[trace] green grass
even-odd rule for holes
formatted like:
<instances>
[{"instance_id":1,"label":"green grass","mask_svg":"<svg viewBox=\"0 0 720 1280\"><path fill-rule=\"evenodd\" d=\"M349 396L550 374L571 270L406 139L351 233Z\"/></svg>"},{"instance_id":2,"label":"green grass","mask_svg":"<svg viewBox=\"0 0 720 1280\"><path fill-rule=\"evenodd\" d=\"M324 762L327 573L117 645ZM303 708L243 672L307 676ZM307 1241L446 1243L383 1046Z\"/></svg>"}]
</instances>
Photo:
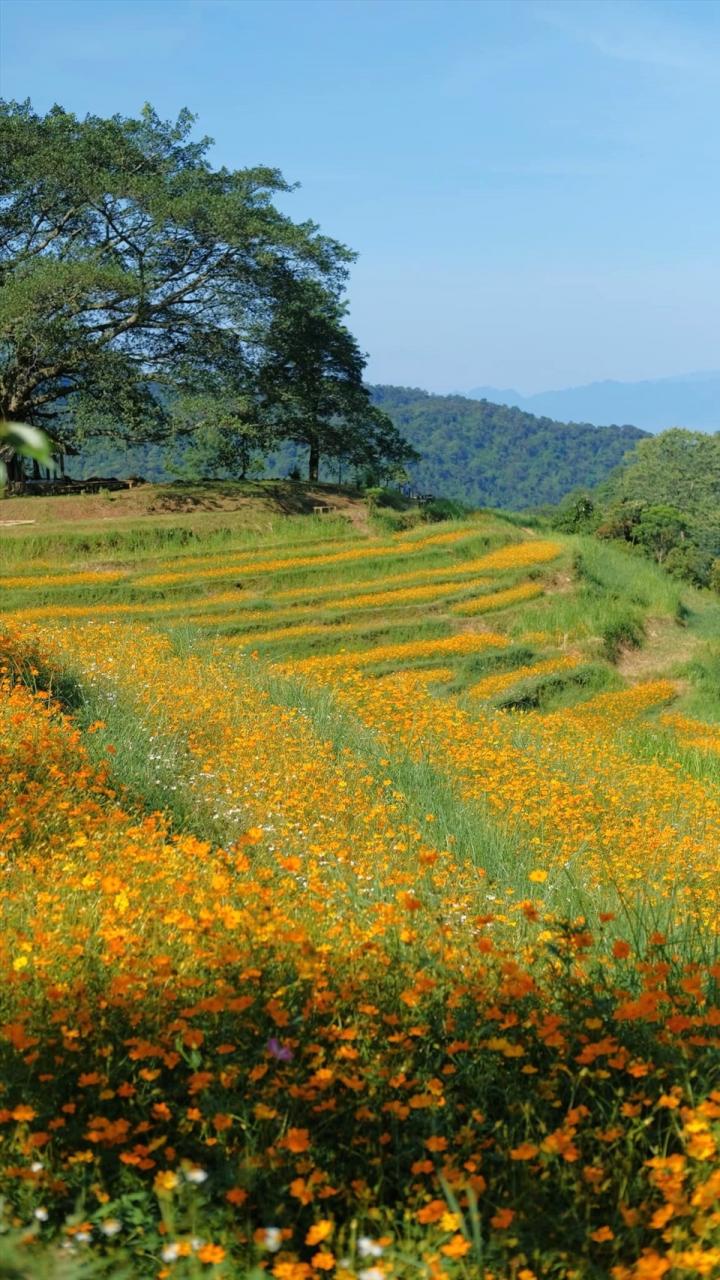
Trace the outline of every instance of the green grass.
<instances>
[{"instance_id":1,"label":"green grass","mask_svg":"<svg viewBox=\"0 0 720 1280\"><path fill-rule=\"evenodd\" d=\"M564 565L572 583L571 588L552 592L526 604L516 611L510 625L510 633L518 637L528 631L546 631L561 644L578 644L590 654L615 662L625 648L642 648L645 641L647 619L664 618L696 630L701 626L707 627L708 593L698 592L672 579L660 568L638 554L588 537L564 537L566 549Z\"/></svg>"},{"instance_id":2,"label":"green grass","mask_svg":"<svg viewBox=\"0 0 720 1280\"><path fill-rule=\"evenodd\" d=\"M84 568L89 560L101 560L105 566L124 565L130 567L195 551L200 555L214 554L219 558L231 553L265 549L299 548L324 542L330 538L351 541L358 536L352 525L341 517L287 516L268 516L260 520L257 515L251 523L231 522L215 527L203 528L200 516L195 517L196 525L176 525L159 523L149 520L126 527L99 530L92 526L87 532L61 529L52 533L26 534L0 539L0 571L8 574L19 572L41 576L51 564L54 570L71 567Z\"/></svg>"},{"instance_id":3,"label":"green grass","mask_svg":"<svg viewBox=\"0 0 720 1280\"><path fill-rule=\"evenodd\" d=\"M478 593L460 580L448 580L443 598L412 604L338 609L336 599L368 590L351 583L374 579L378 592L396 587L389 580L398 573L413 574L413 582L429 570L453 569L508 540L517 541L516 523L491 514L403 533L393 557L378 556L369 542L363 559L327 565L306 564L265 575L243 572L235 614L228 618L229 605L204 605L206 594L228 590L228 580L206 578L204 571L235 557L323 554L323 543L363 547L363 541L345 522L305 516L276 517L262 532L247 529L199 533L196 553L188 555L184 538L159 561L152 528L138 555L127 563L128 578L106 584L7 590L1 603L9 609L46 601L56 606L113 603L146 607L133 617L140 623L156 622L180 652L199 648L213 662L240 663L251 650L265 660L252 669L274 700L292 703L341 749L349 744L363 759L381 760L373 736L332 708L329 697L293 680L279 680L265 666L313 657L447 635L463 625L464 618L447 613L447 606ZM524 638L536 632L549 634L557 652L578 654L578 667L527 679L493 699L492 704L517 718L522 734L522 712L559 710L623 685L614 663L628 646L645 644L648 619L664 618L669 626L696 634L707 646L686 669L688 687L677 705L691 713L709 698L720 712L720 651L706 643L720 608L707 594L682 588L645 558L592 538L564 537L561 557L549 566L490 573L482 595L533 577L546 587L544 596L489 614L486 626L506 631L512 641L506 649L486 651L456 660L453 679L438 687L437 694L459 694L484 676L525 666L548 655L547 644ZM81 672L70 669L55 678L55 688L83 727L101 719L107 726L88 739L94 759L106 759L111 746L113 776L135 805L167 810L178 827L219 843L230 835L221 818L200 808L181 783L187 762L186 744L166 730L161 702L144 718L124 699L84 681ZM526 865L517 838L478 806L461 803L448 780L426 764L413 763L398 750L390 766L394 785L408 800L418 821L426 811L437 815L440 830L471 858L480 847L498 869L498 879L519 889ZM667 730L658 737L661 759L679 761L698 779L716 780L718 767L679 747ZM403 545L454 528L466 536L461 542L429 546L411 555ZM178 569L184 577L166 586L143 585L144 576L164 566ZM569 877L562 888L564 910L587 905ZM292 601L274 600L276 593L290 589L304 592L295 614ZM418 658L404 664L418 670L442 664L442 658ZM64 570L67 547L62 542L53 569ZM368 671L380 675L393 671L393 663L378 663ZM209 614L206 622L194 625L190 608ZM266 641L255 637L285 627L287 633ZM217 646L225 640L237 641L219 658ZM648 749L638 738L633 747L644 760ZM321 633L302 635L304 625L322 626ZM158 602L172 604L172 610L153 614ZM257 610L264 616L250 619L243 615Z\"/></svg>"},{"instance_id":4,"label":"green grass","mask_svg":"<svg viewBox=\"0 0 720 1280\"><path fill-rule=\"evenodd\" d=\"M549 712L570 706L601 693L623 687L618 674L606 665L599 663L586 663L578 667L523 679L508 692L491 699L491 704L506 711L524 711L535 710Z\"/></svg>"}]
</instances>

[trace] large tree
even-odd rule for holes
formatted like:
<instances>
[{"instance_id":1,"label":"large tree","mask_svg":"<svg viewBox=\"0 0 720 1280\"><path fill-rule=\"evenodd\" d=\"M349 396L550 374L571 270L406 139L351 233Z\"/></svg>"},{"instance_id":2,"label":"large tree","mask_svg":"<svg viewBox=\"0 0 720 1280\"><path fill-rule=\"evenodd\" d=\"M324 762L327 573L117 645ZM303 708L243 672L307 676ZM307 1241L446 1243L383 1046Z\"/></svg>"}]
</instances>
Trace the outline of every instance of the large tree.
<instances>
[{"instance_id":1,"label":"large tree","mask_svg":"<svg viewBox=\"0 0 720 1280\"><path fill-rule=\"evenodd\" d=\"M374 405L362 378L366 360L344 321L346 309L338 295L313 278L292 276L284 271L277 287L278 302L262 342L264 356L259 370L258 385L265 417L277 435L308 448L308 479L317 481L321 459L343 461L360 468L396 467L417 457L386 414Z\"/></svg>"},{"instance_id":2,"label":"large tree","mask_svg":"<svg viewBox=\"0 0 720 1280\"><path fill-rule=\"evenodd\" d=\"M669 505L695 515L717 515L720 505L720 432L710 434L678 428L673 428L639 442L631 453L627 454L619 469L609 477L602 490L602 496L606 498Z\"/></svg>"},{"instance_id":3,"label":"large tree","mask_svg":"<svg viewBox=\"0 0 720 1280\"><path fill-rule=\"evenodd\" d=\"M257 410L256 398L238 390L217 388L213 391L181 397L175 406L173 416L175 451L171 453L168 464L170 470L186 479L224 478L245 479L249 473L260 474L263 468L262 456L270 450L276 442Z\"/></svg>"},{"instance_id":4,"label":"large tree","mask_svg":"<svg viewBox=\"0 0 720 1280\"><path fill-rule=\"evenodd\" d=\"M86 117L82 120L56 106L45 117L34 113L29 103L0 103L0 419L37 424L69 416L76 428L145 440L165 433L176 393L201 393L221 385L251 384L259 356L258 335L269 328L277 302L277 282L291 280L314 282L329 297L338 296L352 255L340 244L320 234L313 223L295 223L276 208L272 200L290 189L278 171L270 168L212 169L208 157L210 140L191 141L192 115L184 110L175 123L162 122L148 106L139 119Z\"/></svg>"}]
</instances>

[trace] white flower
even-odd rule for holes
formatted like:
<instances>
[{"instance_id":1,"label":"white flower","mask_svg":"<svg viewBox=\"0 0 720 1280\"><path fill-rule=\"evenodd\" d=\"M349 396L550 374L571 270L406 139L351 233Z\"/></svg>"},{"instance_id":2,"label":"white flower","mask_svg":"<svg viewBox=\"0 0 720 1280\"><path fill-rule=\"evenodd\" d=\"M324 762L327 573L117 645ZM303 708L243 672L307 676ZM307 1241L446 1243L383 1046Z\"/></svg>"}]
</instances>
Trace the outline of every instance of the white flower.
<instances>
[{"instance_id":1,"label":"white flower","mask_svg":"<svg viewBox=\"0 0 720 1280\"><path fill-rule=\"evenodd\" d=\"M276 1252L281 1248L282 1242L282 1233L279 1228L273 1226L264 1228L264 1246L271 1252Z\"/></svg>"},{"instance_id":2,"label":"white flower","mask_svg":"<svg viewBox=\"0 0 720 1280\"><path fill-rule=\"evenodd\" d=\"M362 1258L378 1258L382 1256L383 1252L383 1248L378 1242L367 1236L360 1236L357 1242L358 1252Z\"/></svg>"},{"instance_id":3,"label":"white flower","mask_svg":"<svg viewBox=\"0 0 720 1280\"><path fill-rule=\"evenodd\" d=\"M381 1268L377 1267L372 1267L363 1270L358 1273L358 1280L385 1280L385 1274Z\"/></svg>"},{"instance_id":4,"label":"white flower","mask_svg":"<svg viewBox=\"0 0 720 1280\"><path fill-rule=\"evenodd\" d=\"M46 1222L49 1217L49 1213L47 1209L43 1207L35 1208L34 1215L37 1220L41 1222Z\"/></svg>"},{"instance_id":5,"label":"white flower","mask_svg":"<svg viewBox=\"0 0 720 1280\"><path fill-rule=\"evenodd\" d=\"M112 1237L119 1233L122 1228L122 1223L117 1219L109 1218L100 1224L100 1229L105 1236Z\"/></svg>"},{"instance_id":6,"label":"white flower","mask_svg":"<svg viewBox=\"0 0 720 1280\"><path fill-rule=\"evenodd\" d=\"M35 1161L30 1165L31 1172L38 1173L42 1171L44 1167L41 1161Z\"/></svg>"},{"instance_id":7,"label":"white flower","mask_svg":"<svg viewBox=\"0 0 720 1280\"><path fill-rule=\"evenodd\" d=\"M208 1177L208 1173L202 1168L197 1167L186 1170L184 1175L186 1180L191 1183L198 1185L204 1183Z\"/></svg>"},{"instance_id":8,"label":"white flower","mask_svg":"<svg viewBox=\"0 0 720 1280\"><path fill-rule=\"evenodd\" d=\"M176 1261L179 1255L178 1250L178 1245L175 1243L171 1243L164 1246L161 1252L161 1259L165 1262L172 1262Z\"/></svg>"},{"instance_id":9,"label":"white flower","mask_svg":"<svg viewBox=\"0 0 720 1280\"><path fill-rule=\"evenodd\" d=\"M91 1239L92 1232L88 1231L81 1231L76 1233L74 1238L76 1242L83 1243L88 1243Z\"/></svg>"},{"instance_id":10,"label":"white flower","mask_svg":"<svg viewBox=\"0 0 720 1280\"><path fill-rule=\"evenodd\" d=\"M191 1238L190 1243L192 1250L196 1252L203 1247L205 1243L204 1239L195 1236Z\"/></svg>"}]
</instances>

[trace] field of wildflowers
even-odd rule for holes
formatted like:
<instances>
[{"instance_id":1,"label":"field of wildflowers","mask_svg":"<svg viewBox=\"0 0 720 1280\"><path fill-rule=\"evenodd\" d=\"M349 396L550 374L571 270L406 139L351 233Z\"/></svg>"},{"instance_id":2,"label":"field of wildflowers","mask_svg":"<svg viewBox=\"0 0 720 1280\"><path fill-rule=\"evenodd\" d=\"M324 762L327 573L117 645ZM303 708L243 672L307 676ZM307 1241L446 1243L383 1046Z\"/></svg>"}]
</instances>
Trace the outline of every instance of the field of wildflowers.
<instances>
[{"instance_id":1,"label":"field of wildflowers","mask_svg":"<svg viewBox=\"0 0 720 1280\"><path fill-rule=\"evenodd\" d=\"M694 673L713 657L714 605L699 592L676 598L661 571L602 548L603 565L576 539L544 540L492 516L390 536L350 534L305 517L279 539L246 536L220 550L83 564L18 557L0 579L0 865L3 875L0 986L0 1276L275 1277L279 1280L455 1280L673 1280L720 1276L720 803L717 707L700 712ZM609 661L602 602L615 627L657 616L695 639L694 669L665 661L634 678Z\"/></svg>"}]
</instances>

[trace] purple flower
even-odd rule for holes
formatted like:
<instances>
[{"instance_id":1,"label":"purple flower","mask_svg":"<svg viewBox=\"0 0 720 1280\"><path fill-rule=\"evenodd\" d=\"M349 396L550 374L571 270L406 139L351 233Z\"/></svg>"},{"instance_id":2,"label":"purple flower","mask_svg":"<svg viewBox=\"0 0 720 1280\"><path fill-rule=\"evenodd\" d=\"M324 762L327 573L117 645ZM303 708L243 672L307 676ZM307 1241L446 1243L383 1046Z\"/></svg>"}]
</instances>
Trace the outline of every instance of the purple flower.
<instances>
[{"instance_id":1,"label":"purple flower","mask_svg":"<svg viewBox=\"0 0 720 1280\"><path fill-rule=\"evenodd\" d=\"M288 1062L292 1061L294 1055L289 1046L281 1044L279 1040L273 1037L268 1042L266 1048L267 1052L278 1061L284 1062Z\"/></svg>"}]
</instances>

